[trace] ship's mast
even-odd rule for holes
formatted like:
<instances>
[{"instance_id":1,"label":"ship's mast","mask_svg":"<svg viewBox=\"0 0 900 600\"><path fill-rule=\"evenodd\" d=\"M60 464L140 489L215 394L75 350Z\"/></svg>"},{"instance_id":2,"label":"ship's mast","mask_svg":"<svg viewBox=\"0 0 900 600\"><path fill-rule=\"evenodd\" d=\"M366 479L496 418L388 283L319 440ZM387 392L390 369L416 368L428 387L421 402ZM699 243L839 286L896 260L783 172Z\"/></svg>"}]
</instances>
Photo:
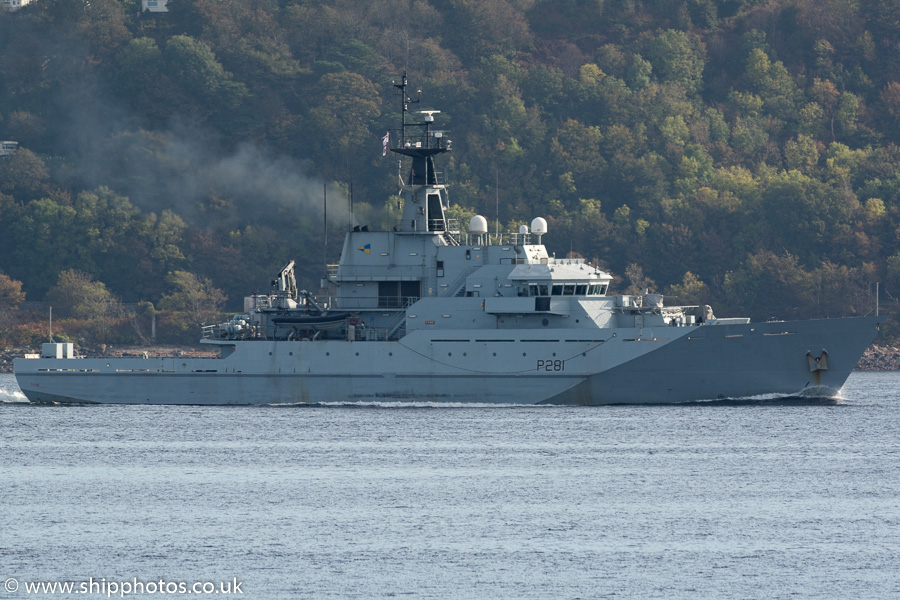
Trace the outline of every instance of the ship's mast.
<instances>
[{"instance_id":1,"label":"ship's mast","mask_svg":"<svg viewBox=\"0 0 900 600\"><path fill-rule=\"evenodd\" d=\"M438 110L422 110L417 113L423 115L422 122L408 122L409 105L421 102L421 89L414 100L409 94L407 76L404 70L401 82L395 83L401 103L401 129L393 130L390 151L412 158L412 162L408 177L402 183L402 193L405 199L402 219L397 230L407 233L443 233L448 231L446 192L446 187L440 180L440 173L435 170L434 157L450 150L450 142L444 136L444 132L431 129Z\"/></svg>"}]
</instances>

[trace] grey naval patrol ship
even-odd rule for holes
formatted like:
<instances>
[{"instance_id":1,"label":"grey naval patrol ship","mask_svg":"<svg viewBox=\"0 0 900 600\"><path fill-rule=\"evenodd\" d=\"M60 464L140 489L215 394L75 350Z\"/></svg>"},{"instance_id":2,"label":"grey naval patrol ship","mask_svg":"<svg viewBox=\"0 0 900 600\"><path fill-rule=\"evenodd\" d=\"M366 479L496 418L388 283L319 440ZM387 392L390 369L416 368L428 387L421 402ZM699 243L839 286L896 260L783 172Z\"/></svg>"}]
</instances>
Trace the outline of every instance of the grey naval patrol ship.
<instances>
[{"instance_id":1,"label":"grey naval patrol ship","mask_svg":"<svg viewBox=\"0 0 900 600\"><path fill-rule=\"evenodd\" d=\"M40 357L16 359L15 372L21 390L32 402L186 404L200 405L351 402L397 402L555 404L673 403L746 397L835 397L875 334L880 317L750 323L748 318L717 318L709 307L667 306L660 294L608 295L612 276L580 259L554 258L540 241L549 234L543 217L507 236L490 235L485 217L474 216L465 235L447 213L449 203L444 179L434 160L450 150L450 140L433 124L439 111L411 111L406 76L396 86L401 105L401 127L385 135L384 146L412 163L400 186L404 201L402 218L392 232L355 227L345 235L340 263L328 267L326 298L298 290L291 261L274 279L272 293L246 297L244 312L219 325L204 328L202 343L219 348L217 358L152 357L75 358L71 344L45 344Z\"/></svg>"}]
</instances>

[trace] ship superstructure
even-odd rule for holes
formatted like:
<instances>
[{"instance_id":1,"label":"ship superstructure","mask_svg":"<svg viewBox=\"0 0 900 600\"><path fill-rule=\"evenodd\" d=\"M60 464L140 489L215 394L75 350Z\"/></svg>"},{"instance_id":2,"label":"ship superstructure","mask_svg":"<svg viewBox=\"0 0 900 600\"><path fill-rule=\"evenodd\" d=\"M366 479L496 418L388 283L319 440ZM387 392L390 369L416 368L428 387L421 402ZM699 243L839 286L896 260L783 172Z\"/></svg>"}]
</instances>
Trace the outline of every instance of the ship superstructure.
<instances>
[{"instance_id":1,"label":"ship superstructure","mask_svg":"<svg viewBox=\"0 0 900 600\"><path fill-rule=\"evenodd\" d=\"M589 404L686 402L726 398L803 395L826 397L835 396L876 332L879 316L807 321L752 323L747 318L717 318L708 306L667 306L660 294L608 295L612 276L584 260L549 256L541 238L548 234L546 219L539 217L513 234L490 234L485 217L473 217L465 234L448 214L447 185L434 160L451 149L447 132L436 128L437 110L411 111L406 74L396 86L401 106L401 126L386 136L385 144L410 164L400 186L403 208L401 220L390 232L357 227L346 233L339 264L328 266L326 295L317 297L298 289L291 260L274 278L272 293L247 296L243 312L226 323L204 328L202 343L220 348L219 358L73 358L71 345L46 344L41 358L16 360L15 369L20 388L31 401L178 404L233 404L398 401Z\"/></svg>"}]
</instances>

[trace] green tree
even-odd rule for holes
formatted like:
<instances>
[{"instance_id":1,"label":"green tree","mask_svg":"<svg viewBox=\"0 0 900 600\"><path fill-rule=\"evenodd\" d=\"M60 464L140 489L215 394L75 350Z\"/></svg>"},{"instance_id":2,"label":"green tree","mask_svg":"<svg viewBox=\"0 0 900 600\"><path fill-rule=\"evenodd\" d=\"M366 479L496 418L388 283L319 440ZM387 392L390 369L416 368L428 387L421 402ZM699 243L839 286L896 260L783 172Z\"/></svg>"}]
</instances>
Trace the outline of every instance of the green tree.
<instances>
[{"instance_id":1,"label":"green tree","mask_svg":"<svg viewBox=\"0 0 900 600\"><path fill-rule=\"evenodd\" d=\"M543 111L550 114L556 114L561 106L567 101L565 92L566 76L559 68L542 64L537 64L528 69L521 83L522 97L527 104L540 106Z\"/></svg>"},{"instance_id":2,"label":"green tree","mask_svg":"<svg viewBox=\"0 0 900 600\"><path fill-rule=\"evenodd\" d=\"M648 289L652 291L656 288L656 283L650 278L645 275L642 267L635 263L631 263L626 267L625 276L628 281L628 286L624 291L625 294L639 295Z\"/></svg>"},{"instance_id":3,"label":"green tree","mask_svg":"<svg viewBox=\"0 0 900 600\"><path fill-rule=\"evenodd\" d=\"M0 190L13 196L22 203L49 193L51 191L50 174L45 162L28 148L21 148L11 157L0 161Z\"/></svg>"},{"instance_id":4,"label":"green tree","mask_svg":"<svg viewBox=\"0 0 900 600\"><path fill-rule=\"evenodd\" d=\"M626 80L629 86L634 90L640 90L646 88L649 84L651 80L652 70L652 64L646 60L639 54L634 54L631 65L626 74Z\"/></svg>"},{"instance_id":5,"label":"green tree","mask_svg":"<svg viewBox=\"0 0 900 600\"><path fill-rule=\"evenodd\" d=\"M80 16L77 29L82 39L86 41L95 60L100 60L112 57L118 49L131 38L131 34L126 26L125 6L120 0L91 0L83 3L83 10Z\"/></svg>"},{"instance_id":6,"label":"green tree","mask_svg":"<svg viewBox=\"0 0 900 600\"><path fill-rule=\"evenodd\" d=\"M109 291L103 283L95 280L89 274L72 269L61 271L56 284L47 294L46 299L61 315L81 322L74 325L78 335L87 341L95 343L104 343L110 341L113 328L123 313L119 299Z\"/></svg>"},{"instance_id":7,"label":"green tree","mask_svg":"<svg viewBox=\"0 0 900 600\"><path fill-rule=\"evenodd\" d=\"M823 110L825 118L828 122L831 133L832 140L834 140L834 118L835 110L839 101L840 93L834 83L828 80L823 80L815 78L809 92Z\"/></svg>"},{"instance_id":8,"label":"green tree","mask_svg":"<svg viewBox=\"0 0 900 600\"><path fill-rule=\"evenodd\" d=\"M22 282L13 279L0 271L0 322L8 325L10 321L7 317L9 317L9 313L18 309L18 305L25 300L25 294L22 290Z\"/></svg>"},{"instance_id":9,"label":"green tree","mask_svg":"<svg viewBox=\"0 0 900 600\"><path fill-rule=\"evenodd\" d=\"M888 42L893 39L900 27L900 5L892 0L860 0L860 6L861 12L866 15L868 23L875 35Z\"/></svg>"},{"instance_id":10,"label":"green tree","mask_svg":"<svg viewBox=\"0 0 900 600\"><path fill-rule=\"evenodd\" d=\"M648 43L645 53L646 57L652 65L653 72L659 77L661 81L677 83L689 93L696 93L701 89L703 81L703 71L706 63L705 46L698 36L678 30L668 29L654 38Z\"/></svg>"},{"instance_id":11,"label":"green tree","mask_svg":"<svg viewBox=\"0 0 900 600\"><path fill-rule=\"evenodd\" d=\"M132 246L127 250L129 258L137 267L130 275L127 286L120 289L129 289L129 298L133 300L159 298L164 291L163 283L168 272L183 268L186 258L183 248L188 228L184 219L171 210L165 208L160 214L150 213L143 216L138 223Z\"/></svg>"},{"instance_id":12,"label":"green tree","mask_svg":"<svg viewBox=\"0 0 900 600\"><path fill-rule=\"evenodd\" d=\"M195 0L193 9L204 23L204 38L216 53L241 80L258 89L259 84L274 83L283 83L303 73L308 73L292 55L290 48L285 40L285 31L280 21L281 15L275 2L223 2L219 0Z\"/></svg>"},{"instance_id":13,"label":"green tree","mask_svg":"<svg viewBox=\"0 0 900 600\"><path fill-rule=\"evenodd\" d=\"M838 133L845 138L854 135L857 131L857 127L860 109L860 99L855 95L848 92L844 92L840 96L837 108L834 115Z\"/></svg>"},{"instance_id":14,"label":"green tree","mask_svg":"<svg viewBox=\"0 0 900 600\"><path fill-rule=\"evenodd\" d=\"M573 177L571 193L581 190L585 193L591 193L590 190L598 189L602 172L606 162L601 153L600 148L603 137L600 127L592 126L586 126L573 119L567 119L558 129L551 142L551 153L557 163L561 172L568 173Z\"/></svg>"},{"instance_id":15,"label":"green tree","mask_svg":"<svg viewBox=\"0 0 900 600\"><path fill-rule=\"evenodd\" d=\"M45 198L29 202L23 209L21 218L15 231L14 262L10 271L15 276L22 279L28 291L39 297L43 296L56 280L61 270L71 266L70 249L75 238L74 227L76 212L74 208L51 199ZM39 247L43 250L37 254L31 250L35 247Z\"/></svg>"},{"instance_id":16,"label":"green tree","mask_svg":"<svg viewBox=\"0 0 900 600\"><path fill-rule=\"evenodd\" d=\"M316 102L310 110L311 125L317 133L317 143L321 156L339 160L341 165L340 174L346 175L349 162L366 139L370 138L369 124L381 115L379 94L376 87L362 76L354 73L332 73L322 76L316 87ZM333 167L329 171L336 172Z\"/></svg>"},{"instance_id":17,"label":"green tree","mask_svg":"<svg viewBox=\"0 0 900 600\"><path fill-rule=\"evenodd\" d=\"M795 169L807 173L818 164L819 155L819 151L814 140L810 137L806 135L800 135L795 139L787 141L784 146L785 161L789 169Z\"/></svg>"},{"instance_id":18,"label":"green tree","mask_svg":"<svg viewBox=\"0 0 900 600\"><path fill-rule=\"evenodd\" d=\"M522 49L530 42L531 36L525 15L509 0L450 0L447 7L443 8L453 46L460 56L476 57L493 54L514 55L516 51Z\"/></svg>"},{"instance_id":19,"label":"green tree","mask_svg":"<svg viewBox=\"0 0 900 600\"><path fill-rule=\"evenodd\" d=\"M814 283L812 275L801 266L796 256L786 253L779 255L767 250L762 250L748 256L739 268L726 274L723 289L728 308L738 313L747 315L756 320L807 318L815 315L814 296Z\"/></svg>"},{"instance_id":20,"label":"green tree","mask_svg":"<svg viewBox=\"0 0 900 600\"><path fill-rule=\"evenodd\" d=\"M183 110L192 110L193 102L186 91L179 89L164 71L163 54L154 39L147 37L139 37L131 40L116 56L117 67L113 80L113 85L135 110L152 120L160 120Z\"/></svg>"},{"instance_id":21,"label":"green tree","mask_svg":"<svg viewBox=\"0 0 900 600\"><path fill-rule=\"evenodd\" d=\"M243 83L233 81L232 74L226 71L207 44L184 35L175 35L167 41L163 54L163 64L165 72L187 95L195 100L191 111L205 118L214 115L229 115L233 119L233 113L250 94Z\"/></svg>"},{"instance_id":22,"label":"green tree","mask_svg":"<svg viewBox=\"0 0 900 600\"><path fill-rule=\"evenodd\" d=\"M102 282L95 281L91 275L74 269L68 269L61 272L56 283L47 294L45 299L55 307L61 316L83 319L109 316L117 313L119 309L118 299L110 292Z\"/></svg>"},{"instance_id":23,"label":"green tree","mask_svg":"<svg viewBox=\"0 0 900 600\"><path fill-rule=\"evenodd\" d=\"M708 286L693 273L689 271L684 274L681 284L670 285L665 291L665 296L670 297L678 304L691 306L709 304L712 302L712 296Z\"/></svg>"},{"instance_id":24,"label":"green tree","mask_svg":"<svg viewBox=\"0 0 900 600\"><path fill-rule=\"evenodd\" d=\"M751 89L761 97L766 111L783 120L793 119L796 110L796 104L799 97L799 91L789 72L783 63L779 61L772 62L763 50L758 48L750 51L744 77L750 85Z\"/></svg>"},{"instance_id":25,"label":"green tree","mask_svg":"<svg viewBox=\"0 0 900 600\"><path fill-rule=\"evenodd\" d=\"M794 170L776 174L767 181L763 194L764 218L768 224L773 237L766 242L767 247L784 248L808 262L818 262L829 256L831 252L839 249L849 233L849 218L860 207L856 197L839 186L829 186L818 180Z\"/></svg>"},{"instance_id":26,"label":"green tree","mask_svg":"<svg viewBox=\"0 0 900 600\"><path fill-rule=\"evenodd\" d=\"M816 102L809 102L800 109L798 116L798 124L797 129L800 134L815 136L819 135L824 131L825 127L826 117L825 112L820 104Z\"/></svg>"},{"instance_id":27,"label":"green tree","mask_svg":"<svg viewBox=\"0 0 900 600\"><path fill-rule=\"evenodd\" d=\"M215 287L209 279L186 271L176 271L169 274L167 281L170 286L171 291L160 299L158 306L161 310L181 312L188 323L198 326L216 322L227 298L221 290Z\"/></svg>"}]
</instances>

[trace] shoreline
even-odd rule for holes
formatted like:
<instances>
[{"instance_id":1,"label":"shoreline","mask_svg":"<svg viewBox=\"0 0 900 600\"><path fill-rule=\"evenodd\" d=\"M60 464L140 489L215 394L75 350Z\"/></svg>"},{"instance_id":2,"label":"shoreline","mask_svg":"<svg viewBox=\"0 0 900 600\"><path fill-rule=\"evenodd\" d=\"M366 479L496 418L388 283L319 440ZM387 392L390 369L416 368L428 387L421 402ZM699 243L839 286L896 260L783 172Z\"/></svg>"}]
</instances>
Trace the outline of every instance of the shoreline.
<instances>
[{"instance_id":1,"label":"shoreline","mask_svg":"<svg viewBox=\"0 0 900 600\"><path fill-rule=\"evenodd\" d=\"M76 346L76 355L88 357L139 357L145 355L157 357L217 357L219 352L196 346L170 345L138 346L127 346L99 345L97 346ZM866 350L854 369L858 371L900 371L900 347L876 344L872 344ZM21 348L0 348L0 373L13 373L13 359L22 357L27 353L39 352L39 349Z\"/></svg>"},{"instance_id":2,"label":"shoreline","mask_svg":"<svg viewBox=\"0 0 900 600\"><path fill-rule=\"evenodd\" d=\"M900 347L876 344L872 344L866 350L854 370L863 371L895 371L900 370Z\"/></svg>"}]
</instances>

